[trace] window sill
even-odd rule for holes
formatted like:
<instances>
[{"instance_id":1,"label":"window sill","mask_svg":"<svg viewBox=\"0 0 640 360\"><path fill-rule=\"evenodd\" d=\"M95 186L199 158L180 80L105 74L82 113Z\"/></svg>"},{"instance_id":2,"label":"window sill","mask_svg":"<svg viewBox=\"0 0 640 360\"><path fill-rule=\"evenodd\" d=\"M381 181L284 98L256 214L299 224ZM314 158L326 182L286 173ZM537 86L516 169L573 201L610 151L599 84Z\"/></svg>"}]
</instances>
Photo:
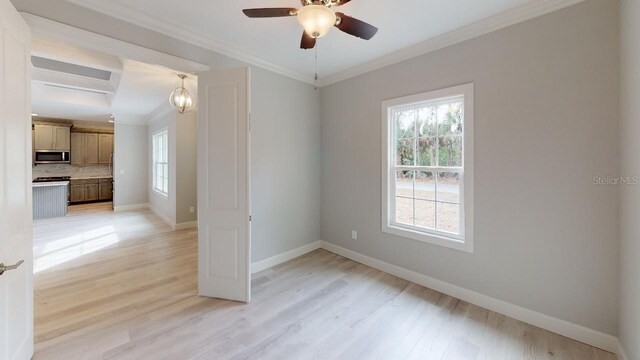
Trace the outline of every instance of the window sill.
<instances>
[{"instance_id":1,"label":"window sill","mask_svg":"<svg viewBox=\"0 0 640 360\"><path fill-rule=\"evenodd\" d=\"M398 226L390 225L383 225L382 232L409 239L440 246L463 251L470 253L474 253L472 241L468 238L463 240L458 238L418 231Z\"/></svg>"},{"instance_id":2,"label":"window sill","mask_svg":"<svg viewBox=\"0 0 640 360\"><path fill-rule=\"evenodd\" d=\"M164 193L156 189L153 189L153 191L157 194L166 198L168 198L168 193Z\"/></svg>"}]
</instances>

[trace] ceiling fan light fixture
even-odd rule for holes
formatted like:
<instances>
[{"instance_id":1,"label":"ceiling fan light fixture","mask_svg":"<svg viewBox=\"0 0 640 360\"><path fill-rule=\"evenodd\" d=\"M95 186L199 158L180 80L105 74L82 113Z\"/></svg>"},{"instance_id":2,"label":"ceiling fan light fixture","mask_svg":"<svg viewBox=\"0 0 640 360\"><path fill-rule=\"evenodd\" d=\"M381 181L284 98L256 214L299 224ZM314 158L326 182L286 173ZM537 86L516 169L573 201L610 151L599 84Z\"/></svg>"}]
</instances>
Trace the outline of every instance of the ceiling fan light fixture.
<instances>
[{"instance_id":1,"label":"ceiling fan light fixture","mask_svg":"<svg viewBox=\"0 0 640 360\"><path fill-rule=\"evenodd\" d=\"M189 93L184 86L184 80L188 76L181 74L177 75L182 79L181 87L175 89L170 96L170 104L181 114L187 113L191 111L195 108L195 102Z\"/></svg>"},{"instance_id":2,"label":"ceiling fan light fixture","mask_svg":"<svg viewBox=\"0 0 640 360\"><path fill-rule=\"evenodd\" d=\"M319 38L327 34L332 27L336 24L337 17L333 10L326 6L322 5L307 5L297 11L297 19L300 24L308 35L315 38Z\"/></svg>"}]
</instances>

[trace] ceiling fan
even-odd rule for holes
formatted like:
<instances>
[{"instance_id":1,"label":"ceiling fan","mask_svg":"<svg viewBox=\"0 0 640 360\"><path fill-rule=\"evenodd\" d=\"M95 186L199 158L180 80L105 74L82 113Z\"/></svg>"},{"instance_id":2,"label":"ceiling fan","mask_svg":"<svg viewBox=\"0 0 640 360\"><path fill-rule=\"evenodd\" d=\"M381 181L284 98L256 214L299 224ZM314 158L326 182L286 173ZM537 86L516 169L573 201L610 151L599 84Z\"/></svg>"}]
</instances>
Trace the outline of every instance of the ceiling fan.
<instances>
[{"instance_id":1,"label":"ceiling fan","mask_svg":"<svg viewBox=\"0 0 640 360\"><path fill-rule=\"evenodd\" d=\"M365 22L351 17L339 12L335 12L331 7L344 5L352 0L300 0L303 7L299 9L293 8L267 8L245 9L243 11L245 15L251 18L263 18L296 16L304 30L300 47L303 49L313 49L316 45L316 40L321 37L327 34L333 26L348 34L367 40L371 39L377 32L377 28Z\"/></svg>"}]
</instances>

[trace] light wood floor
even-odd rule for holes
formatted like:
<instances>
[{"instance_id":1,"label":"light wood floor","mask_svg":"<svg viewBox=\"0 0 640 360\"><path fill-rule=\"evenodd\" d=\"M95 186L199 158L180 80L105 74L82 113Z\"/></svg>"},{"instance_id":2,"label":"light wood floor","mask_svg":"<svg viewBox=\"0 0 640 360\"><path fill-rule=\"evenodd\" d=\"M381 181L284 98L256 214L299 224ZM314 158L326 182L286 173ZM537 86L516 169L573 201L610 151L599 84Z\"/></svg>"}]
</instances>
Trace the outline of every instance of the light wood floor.
<instances>
[{"instance_id":1,"label":"light wood floor","mask_svg":"<svg viewBox=\"0 0 640 360\"><path fill-rule=\"evenodd\" d=\"M34 226L35 276L36 359L413 359L608 359L615 359L614 355L486 310L354 262L322 249L254 275L252 288L253 302L248 305L196 296L197 233L193 230L173 231L149 210L112 213L108 204L74 207L65 219L37 221Z\"/></svg>"}]
</instances>

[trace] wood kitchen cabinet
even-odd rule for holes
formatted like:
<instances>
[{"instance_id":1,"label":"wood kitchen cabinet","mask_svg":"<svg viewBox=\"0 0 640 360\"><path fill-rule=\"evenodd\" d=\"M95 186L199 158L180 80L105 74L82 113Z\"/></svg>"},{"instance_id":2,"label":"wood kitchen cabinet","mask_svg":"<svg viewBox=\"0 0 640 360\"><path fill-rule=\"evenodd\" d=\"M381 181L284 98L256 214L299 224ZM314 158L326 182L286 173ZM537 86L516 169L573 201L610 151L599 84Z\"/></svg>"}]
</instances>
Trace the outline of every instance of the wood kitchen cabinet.
<instances>
[{"instance_id":1,"label":"wood kitchen cabinet","mask_svg":"<svg viewBox=\"0 0 640 360\"><path fill-rule=\"evenodd\" d=\"M71 180L70 189L71 187L70 200L71 203L77 203L112 200L112 191L111 178L103 178L99 179L89 179Z\"/></svg>"},{"instance_id":2,"label":"wood kitchen cabinet","mask_svg":"<svg viewBox=\"0 0 640 360\"><path fill-rule=\"evenodd\" d=\"M84 164L89 165L99 164L98 149L98 135L100 134L94 133L84 133Z\"/></svg>"},{"instance_id":3,"label":"wood kitchen cabinet","mask_svg":"<svg viewBox=\"0 0 640 360\"><path fill-rule=\"evenodd\" d=\"M53 148L55 150L70 150L70 128L65 126L53 126L54 141Z\"/></svg>"},{"instance_id":4,"label":"wood kitchen cabinet","mask_svg":"<svg viewBox=\"0 0 640 360\"><path fill-rule=\"evenodd\" d=\"M84 165L84 133L71 133L71 139L70 160L72 165Z\"/></svg>"},{"instance_id":5,"label":"wood kitchen cabinet","mask_svg":"<svg viewBox=\"0 0 640 360\"><path fill-rule=\"evenodd\" d=\"M71 165L85 165L110 164L113 148L114 134L109 134L108 134L73 132L70 139L71 147Z\"/></svg>"},{"instance_id":6,"label":"wood kitchen cabinet","mask_svg":"<svg viewBox=\"0 0 640 360\"><path fill-rule=\"evenodd\" d=\"M34 127L34 144L35 150L69 150L71 145L70 140L70 126L60 126L52 125L36 124Z\"/></svg>"},{"instance_id":7,"label":"wood kitchen cabinet","mask_svg":"<svg viewBox=\"0 0 640 360\"><path fill-rule=\"evenodd\" d=\"M111 164L111 156L113 152L114 134L99 134L98 143L98 160L100 164Z\"/></svg>"},{"instance_id":8,"label":"wood kitchen cabinet","mask_svg":"<svg viewBox=\"0 0 640 360\"><path fill-rule=\"evenodd\" d=\"M84 202L85 200L84 191L85 185L83 184L74 184L74 181L71 181L70 192L70 201L71 203L75 203Z\"/></svg>"},{"instance_id":9,"label":"wood kitchen cabinet","mask_svg":"<svg viewBox=\"0 0 640 360\"><path fill-rule=\"evenodd\" d=\"M35 125L35 150L51 150L53 146L53 135L52 126L44 125Z\"/></svg>"},{"instance_id":10,"label":"wood kitchen cabinet","mask_svg":"<svg viewBox=\"0 0 640 360\"><path fill-rule=\"evenodd\" d=\"M85 185L85 201L94 201L99 200L99 184L95 183L97 184L89 184Z\"/></svg>"},{"instance_id":11,"label":"wood kitchen cabinet","mask_svg":"<svg viewBox=\"0 0 640 360\"><path fill-rule=\"evenodd\" d=\"M99 200L111 200L113 196L112 189L112 180L110 179L100 179L99 186Z\"/></svg>"}]
</instances>

